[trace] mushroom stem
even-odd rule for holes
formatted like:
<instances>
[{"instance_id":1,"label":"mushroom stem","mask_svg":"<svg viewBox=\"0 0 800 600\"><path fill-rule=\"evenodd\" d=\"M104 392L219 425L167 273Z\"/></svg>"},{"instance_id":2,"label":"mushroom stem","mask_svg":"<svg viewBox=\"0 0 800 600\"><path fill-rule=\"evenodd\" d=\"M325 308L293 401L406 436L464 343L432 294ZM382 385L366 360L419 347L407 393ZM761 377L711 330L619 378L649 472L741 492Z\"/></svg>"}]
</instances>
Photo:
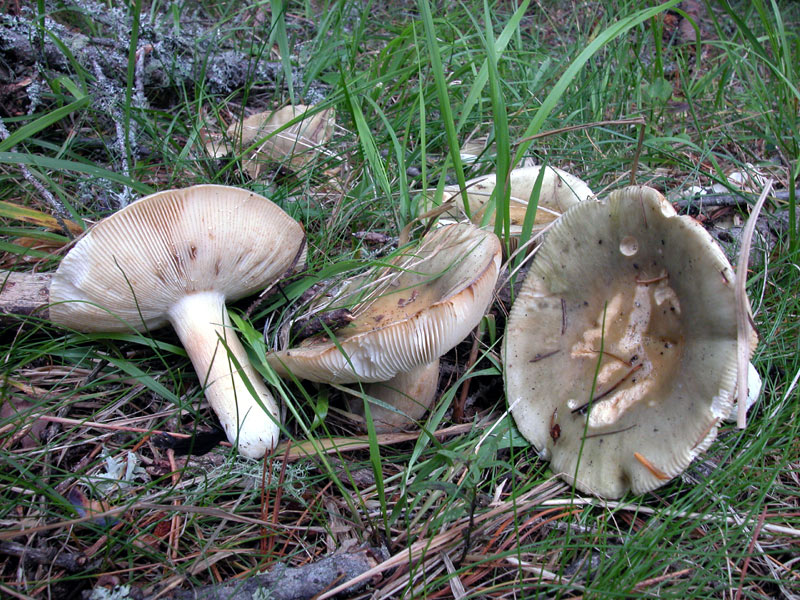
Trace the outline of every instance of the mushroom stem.
<instances>
[{"instance_id":1,"label":"mushroom stem","mask_svg":"<svg viewBox=\"0 0 800 600\"><path fill-rule=\"evenodd\" d=\"M279 435L279 420L277 404L257 373L250 363L245 350L236 335L226 309L224 295L216 292L199 292L183 297L170 308L168 315L205 389L205 394L213 410L217 414L230 442L238 445L240 453L251 458L260 458L277 443ZM251 393L246 381L255 394Z\"/></svg>"},{"instance_id":2,"label":"mushroom stem","mask_svg":"<svg viewBox=\"0 0 800 600\"><path fill-rule=\"evenodd\" d=\"M372 383L363 386L365 396L374 398L393 408L392 410L383 405L370 402L370 413L377 432L394 432L417 428L417 422L423 418L435 400L438 387L439 358L431 362L400 373L388 381ZM351 412L363 416L365 412L361 395L350 400L349 405Z\"/></svg>"}]
</instances>

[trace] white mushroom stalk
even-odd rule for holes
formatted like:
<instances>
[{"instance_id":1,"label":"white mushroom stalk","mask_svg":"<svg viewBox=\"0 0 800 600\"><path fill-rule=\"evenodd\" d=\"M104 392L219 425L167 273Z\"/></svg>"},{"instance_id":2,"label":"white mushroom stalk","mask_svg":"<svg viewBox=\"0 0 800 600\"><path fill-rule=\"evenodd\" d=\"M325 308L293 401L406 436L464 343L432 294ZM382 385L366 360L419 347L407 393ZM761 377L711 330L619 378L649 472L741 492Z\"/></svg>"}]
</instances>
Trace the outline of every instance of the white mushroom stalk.
<instances>
[{"instance_id":1,"label":"white mushroom stalk","mask_svg":"<svg viewBox=\"0 0 800 600\"><path fill-rule=\"evenodd\" d=\"M62 261L50 284L50 319L59 324L86 332L149 331L171 322L180 337L206 391L206 396L226 431L227 437L246 456L260 458L277 443L279 431L277 405L250 362L228 318L225 302L247 296L271 284L303 258L304 240L302 227L268 199L244 190L223 186L207 185L159 193L143 198L97 224L82 237Z\"/></svg>"},{"instance_id":2,"label":"white mushroom stalk","mask_svg":"<svg viewBox=\"0 0 800 600\"><path fill-rule=\"evenodd\" d=\"M238 444L239 452L245 456L259 458L276 445L280 434L279 425L280 419L277 403L249 361L246 351L236 335L225 305L225 297L218 292L202 292L185 296L169 309L168 318L180 339L204 387L206 398L217 416L230 442Z\"/></svg>"},{"instance_id":3,"label":"white mushroom stalk","mask_svg":"<svg viewBox=\"0 0 800 600\"><path fill-rule=\"evenodd\" d=\"M363 398L370 398L370 414L377 432L392 432L418 429L418 423L432 407L436 399L439 377L439 358L432 362L421 365L409 371L401 372L388 381L365 384L363 388L363 395L355 394L348 404L351 412L361 417L365 414Z\"/></svg>"}]
</instances>

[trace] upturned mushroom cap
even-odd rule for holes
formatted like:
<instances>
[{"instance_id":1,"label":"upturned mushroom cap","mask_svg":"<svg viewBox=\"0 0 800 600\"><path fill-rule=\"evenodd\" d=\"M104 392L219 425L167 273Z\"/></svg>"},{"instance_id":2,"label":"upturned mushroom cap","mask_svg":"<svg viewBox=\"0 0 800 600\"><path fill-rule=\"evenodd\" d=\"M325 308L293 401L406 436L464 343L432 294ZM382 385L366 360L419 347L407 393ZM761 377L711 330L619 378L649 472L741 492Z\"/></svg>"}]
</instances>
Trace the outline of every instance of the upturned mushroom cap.
<instances>
[{"instance_id":1,"label":"upturned mushroom cap","mask_svg":"<svg viewBox=\"0 0 800 600\"><path fill-rule=\"evenodd\" d=\"M211 404L232 442L238 439L240 451L249 456L260 456L277 440L277 408L234 333L224 302L237 299L259 290L280 277L300 258L305 243L302 227L268 199L245 190L217 185L202 185L184 189L164 191L141 199L93 226L62 261L50 285L50 319L56 323L85 332L148 331L172 323L196 369ZM247 379L256 395L274 416L269 419L242 379ZM232 356L242 368L235 370Z\"/></svg>"},{"instance_id":2,"label":"upturned mushroom cap","mask_svg":"<svg viewBox=\"0 0 800 600\"><path fill-rule=\"evenodd\" d=\"M354 319L350 324L334 332L337 339L332 340L323 335L307 338L297 347L268 355L267 361L280 375L331 383L376 382L389 380L399 373L433 361L462 341L479 322L490 302L500 267L501 247L496 236L469 224L454 224L433 231L393 260L392 266L378 270L371 286L364 285L362 298L351 309Z\"/></svg>"},{"instance_id":3,"label":"upturned mushroom cap","mask_svg":"<svg viewBox=\"0 0 800 600\"><path fill-rule=\"evenodd\" d=\"M518 428L559 474L583 491L614 499L629 491L640 494L660 486L684 470L715 439L718 423L730 413L736 379L737 324L734 294L734 271L710 235L693 218L679 217L659 192L648 187L631 187L611 194L605 203L584 203L569 210L549 233L530 270L510 314L504 349L505 380L509 404Z\"/></svg>"},{"instance_id":4,"label":"upturned mushroom cap","mask_svg":"<svg viewBox=\"0 0 800 600\"><path fill-rule=\"evenodd\" d=\"M535 228L540 228L557 218L572 206L593 197L593 193L586 183L577 177L563 170L547 166L542 182L535 220ZM522 226L532 192L542 166L515 168L510 173L510 182L511 196L510 207L511 225ZM472 220L476 223L482 219L483 211L497 184L497 174L490 174L467 181L466 186ZM454 197L454 206L447 214L454 217L463 216L463 207L458 186L446 186L445 191L446 196Z\"/></svg>"}]
</instances>

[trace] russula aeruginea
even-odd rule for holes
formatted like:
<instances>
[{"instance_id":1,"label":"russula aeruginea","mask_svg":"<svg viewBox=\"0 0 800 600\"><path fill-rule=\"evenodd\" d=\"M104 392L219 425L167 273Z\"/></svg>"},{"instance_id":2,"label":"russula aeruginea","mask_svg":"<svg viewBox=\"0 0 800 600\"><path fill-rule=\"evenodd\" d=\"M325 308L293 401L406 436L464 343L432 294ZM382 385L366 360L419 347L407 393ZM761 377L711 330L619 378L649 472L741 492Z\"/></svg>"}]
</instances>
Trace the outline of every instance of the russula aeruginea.
<instances>
[{"instance_id":1,"label":"russula aeruginea","mask_svg":"<svg viewBox=\"0 0 800 600\"><path fill-rule=\"evenodd\" d=\"M301 226L267 198L242 189L216 185L198 186L161 192L140 199L93 226L75 245L62 261L50 284L49 320L66 327L85 332L149 331L172 323L205 389L205 395L232 443L237 443L241 454L258 459L276 444L279 433L277 405L247 356L232 327L225 303L259 291L279 278L299 260L304 250L304 233Z\"/></svg>"},{"instance_id":2,"label":"russula aeruginea","mask_svg":"<svg viewBox=\"0 0 800 600\"><path fill-rule=\"evenodd\" d=\"M541 186L534 226L534 231L540 229L557 218L569 208L592 197L593 193L586 183L577 177L558 168L546 167ZM513 233L518 233L523 223L528 207L529 200L542 167L538 166L516 168L510 171L510 214ZM480 222L483 216L483 212L497 184L497 174L489 174L466 181L466 187L472 222ZM452 198L453 206L446 214L458 218L463 216L463 204L458 186L446 186L445 191L445 199Z\"/></svg>"},{"instance_id":3,"label":"russula aeruginea","mask_svg":"<svg viewBox=\"0 0 800 600\"><path fill-rule=\"evenodd\" d=\"M307 338L296 347L267 355L267 362L280 375L326 383L384 382L385 386L411 397L399 380L390 380L433 362L464 339L478 324L490 303L500 267L501 247L497 237L470 224L454 224L431 231L416 244L406 248L386 266L375 270L369 284L348 286L354 292L336 301L350 308L354 320L334 332L335 341L322 334ZM410 401L427 409L432 400L415 397ZM381 399L379 388L369 387L369 394Z\"/></svg>"},{"instance_id":4,"label":"russula aeruginea","mask_svg":"<svg viewBox=\"0 0 800 600\"><path fill-rule=\"evenodd\" d=\"M609 498L652 490L679 474L715 439L718 425L730 412L736 383L737 337L733 269L721 250L702 226L688 216L678 216L662 195L649 187L631 187L612 193L604 203L583 203L568 210L549 232L532 265L509 316L504 349L505 381L509 405L519 430L559 474L582 491Z\"/></svg>"}]
</instances>

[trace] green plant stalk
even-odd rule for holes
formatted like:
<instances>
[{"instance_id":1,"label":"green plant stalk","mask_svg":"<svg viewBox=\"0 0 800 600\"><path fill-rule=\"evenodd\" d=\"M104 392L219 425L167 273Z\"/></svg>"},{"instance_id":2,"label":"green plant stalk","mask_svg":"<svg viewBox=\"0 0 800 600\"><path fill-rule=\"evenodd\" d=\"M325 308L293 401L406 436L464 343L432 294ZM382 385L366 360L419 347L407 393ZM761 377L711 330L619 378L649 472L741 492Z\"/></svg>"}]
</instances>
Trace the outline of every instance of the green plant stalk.
<instances>
[{"instance_id":1,"label":"green plant stalk","mask_svg":"<svg viewBox=\"0 0 800 600\"><path fill-rule=\"evenodd\" d=\"M69 115L80 110L89 104L91 99L86 95L71 103L53 110L13 131L8 137L0 142L0 152L11 151L13 147L39 132L49 127Z\"/></svg>"},{"instance_id":2,"label":"green plant stalk","mask_svg":"<svg viewBox=\"0 0 800 600\"><path fill-rule=\"evenodd\" d=\"M398 229L402 230L411 218L411 203L405 163L405 150L392 126L391 122L379 105L369 96L364 96L365 100L370 104L383 123L392 141L393 146L398 166L397 180L400 188L399 193L399 217L397 220ZM384 192L391 188L387 176L386 184L380 184ZM394 213L398 212L394 210L395 204L391 204Z\"/></svg>"},{"instance_id":3,"label":"green plant stalk","mask_svg":"<svg viewBox=\"0 0 800 600\"><path fill-rule=\"evenodd\" d=\"M125 97L123 111L124 148L127 158L127 162L131 171L125 175L131 175L133 171L135 157L131 154L130 133L132 98L134 85L138 46L138 39L140 27L140 19L142 7L142 0L134 0L131 9L132 23L128 56L128 63L126 77Z\"/></svg>"},{"instance_id":4,"label":"green plant stalk","mask_svg":"<svg viewBox=\"0 0 800 600\"><path fill-rule=\"evenodd\" d=\"M392 201L393 195L384 164L376 145L374 137L357 100L350 91L343 72L341 81L346 100L357 129L359 141L364 156L371 169L373 176L387 200Z\"/></svg>"},{"instance_id":5,"label":"green plant stalk","mask_svg":"<svg viewBox=\"0 0 800 600\"><path fill-rule=\"evenodd\" d=\"M361 14L357 20L350 37L350 67L354 72L356 69L358 55L362 45L362 41L368 20L368 16L372 11L373 0L368 0L366 4L362 6ZM340 3L342 14L350 7L355 5L345 2Z\"/></svg>"},{"instance_id":6,"label":"green plant stalk","mask_svg":"<svg viewBox=\"0 0 800 600\"><path fill-rule=\"evenodd\" d=\"M540 165L540 169L530 195L519 239L519 248L524 247L530 239L534 224L544 177L547 170L547 163L546 161ZM510 270L514 272L526 258L526 252L521 252L515 259L513 268ZM513 282L510 288L513 296L514 287Z\"/></svg>"},{"instance_id":7,"label":"green plant stalk","mask_svg":"<svg viewBox=\"0 0 800 600\"><path fill-rule=\"evenodd\" d=\"M653 81L657 78L663 78L664 74L663 61L662 38L663 32L663 22L658 15L652 17L651 22L651 31L653 36L654 48L653 75Z\"/></svg>"},{"instance_id":8,"label":"green plant stalk","mask_svg":"<svg viewBox=\"0 0 800 600\"><path fill-rule=\"evenodd\" d=\"M777 114L767 110L764 115L767 125L766 129L773 132L775 144L782 150L789 165L789 254L795 254L800 246L798 238L795 187L795 181L800 171L800 140L798 140L798 113L797 108L800 104L800 95L794 61L791 54L792 45L787 37L780 8L774 0L771 1L772 20L763 0L756 0L752 3L767 34L765 38L769 41L770 51L768 51L748 25L746 20L725 0L721 0L720 5L736 24L738 31L762 62L776 77L780 86L777 101L773 93L762 81L758 73L754 73L754 80L761 84L755 91L767 105L777 102ZM785 132L789 132L788 139L784 137Z\"/></svg>"},{"instance_id":9,"label":"green plant stalk","mask_svg":"<svg viewBox=\"0 0 800 600\"><path fill-rule=\"evenodd\" d=\"M251 345L251 347L260 360L252 364L264 377L271 389L276 390L276 399L280 398L294 419L299 424L304 436L304 440L311 444L315 453L315 457L323 467L325 473L335 484L342 493L342 498L351 512L353 519L361 529L364 525L360 518L360 514L351 493L344 485L331 464L327 454L305 421L295 405L296 399L288 394L286 389L281 380L269 366L266 362L263 344L259 345ZM311 403L312 399L304 390L297 379L292 376L292 380L303 393L305 402ZM245 334L244 338L262 339L248 323L249 334ZM284 425L280 424L281 430L288 435L294 441L294 437L289 434ZM351 486L356 487L351 479ZM339 459L344 459L340 454ZM330 436L327 430L326 435Z\"/></svg>"},{"instance_id":10,"label":"green plant stalk","mask_svg":"<svg viewBox=\"0 0 800 600\"><path fill-rule=\"evenodd\" d=\"M0 164L21 164L40 167L50 171L73 171L87 174L94 177L107 179L130 187L135 191L145 195L153 193L153 189L144 183L138 182L126 175L122 175L104 168L91 164L62 159L57 159L41 156L16 152L0 152Z\"/></svg>"},{"instance_id":11,"label":"green plant stalk","mask_svg":"<svg viewBox=\"0 0 800 600\"><path fill-rule=\"evenodd\" d=\"M483 61L478 73L462 106L456 130L461 131L475 106L483 93L488 80L488 59ZM497 56L501 56L508 45L513 34L519 30L519 25L531 0L524 0L509 20L495 43L494 51ZM475 20L473 16L473 24Z\"/></svg>"},{"instance_id":12,"label":"green plant stalk","mask_svg":"<svg viewBox=\"0 0 800 600\"><path fill-rule=\"evenodd\" d=\"M412 28L414 46L414 50L416 55L417 73L419 84L416 104L419 115L419 135L421 172L422 190L428 190L427 146L427 113L425 103L424 89L421 83L424 79L422 71L422 62L420 57L418 40L416 32L416 28ZM441 192L438 192L437 198L442 199Z\"/></svg>"},{"instance_id":13,"label":"green plant stalk","mask_svg":"<svg viewBox=\"0 0 800 600\"><path fill-rule=\"evenodd\" d=\"M487 223L493 210L495 214L494 232L504 243L508 251L509 245L511 220L510 215L510 140L508 118L500 82L500 75L498 71L498 57L495 51L495 43L492 27L492 22L488 2L484 0L484 18L486 26L484 45L487 55L489 90L492 108L495 139L497 151L496 166L496 184L488 203L483 218L483 223Z\"/></svg>"},{"instance_id":14,"label":"green plant stalk","mask_svg":"<svg viewBox=\"0 0 800 600\"><path fill-rule=\"evenodd\" d=\"M269 38L270 44L277 39L278 48L281 55L281 62L291 104L296 104L294 90L291 60L291 52L289 47L285 16L286 6L285 0L270 0L271 12L271 29Z\"/></svg>"},{"instance_id":15,"label":"green plant stalk","mask_svg":"<svg viewBox=\"0 0 800 600\"><path fill-rule=\"evenodd\" d=\"M442 117L449 149L449 158L453 165L461 195L465 213L469 219L471 213L466 188L466 181L460 154L460 146L449 100L448 90L443 68L440 51L436 37L435 28L428 0L418 0L423 19L427 47ZM441 179L445 180L444 173Z\"/></svg>"},{"instance_id":16,"label":"green plant stalk","mask_svg":"<svg viewBox=\"0 0 800 600\"><path fill-rule=\"evenodd\" d=\"M391 539L388 505L386 497L381 460L380 446L377 439L377 433L370 410L369 403L366 399L367 397L364 393L363 387L359 381L359 386L364 407L369 447L369 457L375 479L375 484L379 502L381 509L382 521L384 526L386 539ZM334 332L323 322L321 324L328 338L333 341L338 351L347 358L348 363L352 369L349 357L340 344Z\"/></svg>"}]
</instances>

